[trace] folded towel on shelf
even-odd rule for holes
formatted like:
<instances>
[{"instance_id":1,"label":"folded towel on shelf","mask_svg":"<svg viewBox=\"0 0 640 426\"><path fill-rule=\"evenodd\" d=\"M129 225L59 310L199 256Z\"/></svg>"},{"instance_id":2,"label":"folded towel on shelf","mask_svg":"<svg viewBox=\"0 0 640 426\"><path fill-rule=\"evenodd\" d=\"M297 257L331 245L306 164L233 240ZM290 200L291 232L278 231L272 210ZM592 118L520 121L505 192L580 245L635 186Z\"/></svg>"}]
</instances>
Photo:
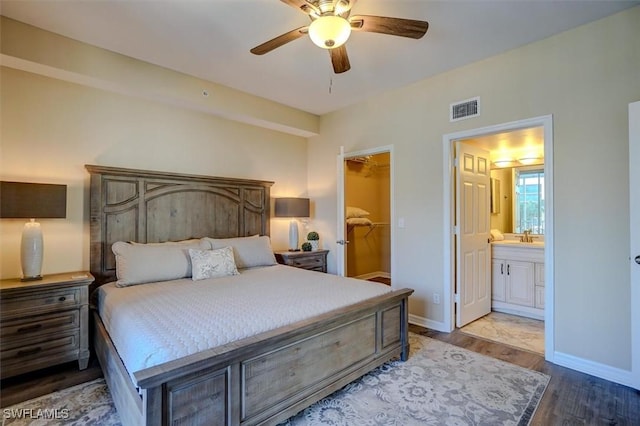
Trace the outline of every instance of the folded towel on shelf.
<instances>
[{"instance_id":1,"label":"folded towel on shelf","mask_svg":"<svg viewBox=\"0 0 640 426\"><path fill-rule=\"evenodd\" d=\"M490 232L492 241L501 241L505 239L503 234L497 229L491 229Z\"/></svg>"},{"instance_id":2,"label":"folded towel on shelf","mask_svg":"<svg viewBox=\"0 0 640 426\"><path fill-rule=\"evenodd\" d=\"M352 218L347 218L346 221L347 225L352 226L372 226L373 222L369 219L364 217L354 217Z\"/></svg>"},{"instance_id":3,"label":"folded towel on shelf","mask_svg":"<svg viewBox=\"0 0 640 426\"><path fill-rule=\"evenodd\" d=\"M346 217L347 219L356 218L363 218L370 215L371 214L367 211L361 208L352 206L347 206L346 209Z\"/></svg>"}]
</instances>

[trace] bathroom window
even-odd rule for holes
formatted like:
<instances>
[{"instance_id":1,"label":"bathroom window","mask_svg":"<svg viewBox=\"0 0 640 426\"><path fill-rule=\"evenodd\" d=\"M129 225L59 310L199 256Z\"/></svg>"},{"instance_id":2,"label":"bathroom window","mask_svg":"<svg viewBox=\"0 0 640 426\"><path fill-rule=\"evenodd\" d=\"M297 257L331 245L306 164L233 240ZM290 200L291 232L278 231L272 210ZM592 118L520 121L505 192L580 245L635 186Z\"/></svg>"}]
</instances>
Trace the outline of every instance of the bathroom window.
<instances>
[{"instance_id":1,"label":"bathroom window","mask_svg":"<svg viewBox=\"0 0 640 426\"><path fill-rule=\"evenodd\" d=\"M544 170L540 168L528 168L524 169L515 169L515 232L520 233L530 229L532 234L544 234Z\"/></svg>"}]
</instances>

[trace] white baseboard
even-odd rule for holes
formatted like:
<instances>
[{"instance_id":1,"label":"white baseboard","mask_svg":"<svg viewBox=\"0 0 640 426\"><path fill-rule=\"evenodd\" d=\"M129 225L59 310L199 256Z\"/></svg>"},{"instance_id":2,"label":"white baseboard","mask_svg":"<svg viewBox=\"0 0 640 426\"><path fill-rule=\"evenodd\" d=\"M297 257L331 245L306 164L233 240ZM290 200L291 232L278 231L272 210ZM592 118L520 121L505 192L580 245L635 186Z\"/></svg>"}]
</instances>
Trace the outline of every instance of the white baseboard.
<instances>
[{"instance_id":1,"label":"white baseboard","mask_svg":"<svg viewBox=\"0 0 640 426\"><path fill-rule=\"evenodd\" d=\"M553 357L553 363L565 367L594 376L616 383L634 388L634 383L632 373L631 371L620 369L599 363L556 351Z\"/></svg>"},{"instance_id":2,"label":"white baseboard","mask_svg":"<svg viewBox=\"0 0 640 426\"><path fill-rule=\"evenodd\" d=\"M411 314L409 314L409 323L438 331L445 332L451 332L448 330L443 322L434 321L426 318Z\"/></svg>"},{"instance_id":3,"label":"white baseboard","mask_svg":"<svg viewBox=\"0 0 640 426\"><path fill-rule=\"evenodd\" d=\"M525 317L538 320L544 321L545 317L544 310L542 309L533 308L504 303L502 302L492 301L492 311Z\"/></svg>"},{"instance_id":4,"label":"white baseboard","mask_svg":"<svg viewBox=\"0 0 640 426\"><path fill-rule=\"evenodd\" d=\"M636 389L631 371L621 369L613 367L556 351L552 357L547 357L547 360L557 365L581 372L616 383ZM445 326L443 322L434 321L417 315L409 314L409 323L424 327L441 332L451 332Z\"/></svg>"}]
</instances>

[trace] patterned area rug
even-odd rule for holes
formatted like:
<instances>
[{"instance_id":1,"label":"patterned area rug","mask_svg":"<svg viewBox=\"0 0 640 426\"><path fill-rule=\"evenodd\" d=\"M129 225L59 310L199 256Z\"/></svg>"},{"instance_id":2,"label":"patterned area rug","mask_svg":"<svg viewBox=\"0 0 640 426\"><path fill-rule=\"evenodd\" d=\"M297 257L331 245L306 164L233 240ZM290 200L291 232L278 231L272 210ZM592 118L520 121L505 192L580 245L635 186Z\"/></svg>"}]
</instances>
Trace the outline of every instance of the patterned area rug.
<instances>
[{"instance_id":1,"label":"patterned area rug","mask_svg":"<svg viewBox=\"0 0 640 426\"><path fill-rule=\"evenodd\" d=\"M68 425L79 426L88 425L121 426L120 419L117 413L104 379L101 378L46 395L2 409L3 419L2 425L27 425L32 426L55 425Z\"/></svg>"},{"instance_id":2,"label":"patterned area rug","mask_svg":"<svg viewBox=\"0 0 640 426\"><path fill-rule=\"evenodd\" d=\"M375 425L528 425L550 379L547 375L510 364L422 336L410 333L411 353L408 362L392 361L387 363L296 415L281 425L285 426L330 425L334 426ZM5 425L120 425L119 421L103 379L93 381L6 408L3 412ZM60 414L56 420L53 416L36 418L38 414ZM16 416L20 412L29 416Z\"/></svg>"}]
</instances>

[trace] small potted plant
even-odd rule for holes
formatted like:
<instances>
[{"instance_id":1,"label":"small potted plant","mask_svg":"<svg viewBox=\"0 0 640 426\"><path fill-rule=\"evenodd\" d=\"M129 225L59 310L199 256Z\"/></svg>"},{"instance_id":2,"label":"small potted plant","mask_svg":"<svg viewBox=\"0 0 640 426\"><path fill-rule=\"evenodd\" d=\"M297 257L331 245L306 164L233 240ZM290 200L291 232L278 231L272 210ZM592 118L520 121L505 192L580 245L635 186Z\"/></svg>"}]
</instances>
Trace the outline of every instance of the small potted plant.
<instances>
[{"instance_id":1,"label":"small potted plant","mask_svg":"<svg viewBox=\"0 0 640 426\"><path fill-rule=\"evenodd\" d=\"M303 251L307 252L312 250L312 246L310 242L306 241L308 242L304 242L301 246L302 251Z\"/></svg>"},{"instance_id":2,"label":"small potted plant","mask_svg":"<svg viewBox=\"0 0 640 426\"><path fill-rule=\"evenodd\" d=\"M319 235L316 231L312 231L307 234L307 240L310 244L312 248L312 250L318 250L319 248Z\"/></svg>"}]
</instances>

